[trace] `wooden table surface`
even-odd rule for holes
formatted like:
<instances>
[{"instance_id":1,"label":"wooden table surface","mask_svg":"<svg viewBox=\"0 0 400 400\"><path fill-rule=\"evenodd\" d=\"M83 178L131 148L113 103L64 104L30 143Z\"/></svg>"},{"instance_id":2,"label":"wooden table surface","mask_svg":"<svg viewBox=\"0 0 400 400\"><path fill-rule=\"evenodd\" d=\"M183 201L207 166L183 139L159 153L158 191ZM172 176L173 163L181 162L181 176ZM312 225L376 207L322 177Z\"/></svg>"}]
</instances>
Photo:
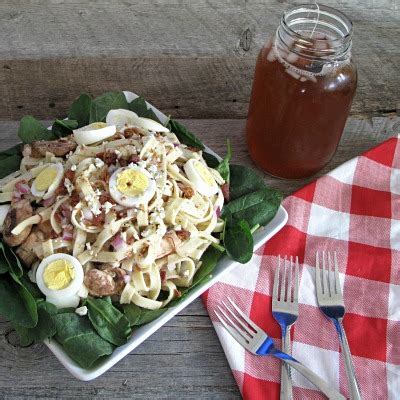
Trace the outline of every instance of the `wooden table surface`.
<instances>
[{"instance_id":1,"label":"wooden table surface","mask_svg":"<svg viewBox=\"0 0 400 400\"><path fill-rule=\"evenodd\" d=\"M244 139L244 128L255 58L266 37L273 32L283 11L292 1L269 0L259 1L165 1L47 0L2 0L0 8L0 150L17 142L18 118L29 113L43 120L64 116L70 101L82 91L96 95L109 89L126 89L142 94L162 110L177 117L217 152L224 154L226 136L233 142L234 161L251 166ZM220 344L201 301L197 300L104 375L91 382L80 382L69 375L45 346L40 344L22 348L8 321L0 320L0 398L115 399L125 398L234 399L240 396ZM358 92L341 142L334 158L318 176L395 134L400 134L399 102L400 84L399 68L400 6L398 0L343 0L323 2L345 11L354 22L354 52L359 72ZM284 181L265 176L266 182L288 194L312 180Z\"/></svg>"}]
</instances>

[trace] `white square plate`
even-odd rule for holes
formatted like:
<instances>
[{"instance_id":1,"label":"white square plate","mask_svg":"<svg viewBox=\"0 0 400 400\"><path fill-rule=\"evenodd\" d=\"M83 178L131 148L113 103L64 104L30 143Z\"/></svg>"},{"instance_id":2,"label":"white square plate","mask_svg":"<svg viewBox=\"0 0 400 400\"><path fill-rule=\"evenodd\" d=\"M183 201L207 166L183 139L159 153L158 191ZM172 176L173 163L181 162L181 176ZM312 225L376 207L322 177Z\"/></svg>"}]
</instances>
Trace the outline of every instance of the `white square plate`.
<instances>
[{"instance_id":1,"label":"white square plate","mask_svg":"<svg viewBox=\"0 0 400 400\"><path fill-rule=\"evenodd\" d=\"M214 270L211 279L207 282L194 288L180 304L168 310L157 319L141 327L135 329L130 339L126 344L115 349L112 354L103 358L90 369L83 369L65 353L61 345L53 339L45 341L45 343L58 359L71 374L77 378L84 381L88 381L96 378L105 372L139 345L157 330L220 279L221 276L235 267L238 263L225 256L218 264ZM273 220L261 231L254 235L254 251L260 247L275 234L286 224L288 216L286 211L281 205ZM167 121L167 117L148 102L148 104L163 124ZM124 92L129 103L139 96L131 92ZM217 156L213 151L206 147L207 151Z\"/></svg>"}]
</instances>

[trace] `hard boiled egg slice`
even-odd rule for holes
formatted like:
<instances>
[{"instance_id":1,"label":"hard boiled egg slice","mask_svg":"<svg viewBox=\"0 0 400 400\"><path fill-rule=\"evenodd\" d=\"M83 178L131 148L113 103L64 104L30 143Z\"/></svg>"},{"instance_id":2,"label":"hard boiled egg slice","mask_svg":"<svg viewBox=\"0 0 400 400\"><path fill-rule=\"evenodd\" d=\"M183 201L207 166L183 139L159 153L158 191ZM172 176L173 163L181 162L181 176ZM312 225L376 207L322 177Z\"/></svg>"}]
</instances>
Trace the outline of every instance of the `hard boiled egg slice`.
<instances>
[{"instance_id":1,"label":"hard boiled egg slice","mask_svg":"<svg viewBox=\"0 0 400 400\"><path fill-rule=\"evenodd\" d=\"M145 169L138 166L129 166L127 167L121 168L115 171L110 178L109 183L109 188L111 196L117 203L126 207L132 207L148 203L153 197L156 190L156 184L150 173Z\"/></svg>"},{"instance_id":2,"label":"hard boiled egg slice","mask_svg":"<svg viewBox=\"0 0 400 400\"><path fill-rule=\"evenodd\" d=\"M96 122L73 131L74 138L77 143L81 145L87 145L95 143L106 139L113 136L116 132L116 125L107 125L107 123L100 122Z\"/></svg>"},{"instance_id":3,"label":"hard boiled egg slice","mask_svg":"<svg viewBox=\"0 0 400 400\"><path fill-rule=\"evenodd\" d=\"M145 129L156 132L169 132L169 129L157 122L153 120L148 118L140 117L138 123L137 127L138 126Z\"/></svg>"},{"instance_id":4,"label":"hard boiled egg slice","mask_svg":"<svg viewBox=\"0 0 400 400\"><path fill-rule=\"evenodd\" d=\"M119 128L121 128L125 126L126 125L130 125L137 126L138 119L139 119L138 115L134 112L129 110L121 109L115 109L109 111L106 117L106 121L107 125L115 125Z\"/></svg>"},{"instance_id":5,"label":"hard boiled egg slice","mask_svg":"<svg viewBox=\"0 0 400 400\"><path fill-rule=\"evenodd\" d=\"M199 193L205 196L210 196L216 194L218 191L218 186L214 178L210 172L209 173L208 167L198 160L194 159L189 159L184 165L184 170L188 178L194 186Z\"/></svg>"},{"instance_id":6,"label":"hard boiled egg slice","mask_svg":"<svg viewBox=\"0 0 400 400\"><path fill-rule=\"evenodd\" d=\"M39 197L43 197L43 199L47 199L51 197L60 184L64 175L64 171L62 163L56 163L52 164L49 164L43 168L34 180L31 187L31 191L33 195Z\"/></svg>"},{"instance_id":7,"label":"hard boiled egg slice","mask_svg":"<svg viewBox=\"0 0 400 400\"><path fill-rule=\"evenodd\" d=\"M84 274L82 266L76 258L68 254L58 253L49 256L42 260L36 272L36 282L41 292L46 296L46 300L57 306L58 308L75 307L79 304L79 297L77 294L83 284Z\"/></svg>"}]
</instances>

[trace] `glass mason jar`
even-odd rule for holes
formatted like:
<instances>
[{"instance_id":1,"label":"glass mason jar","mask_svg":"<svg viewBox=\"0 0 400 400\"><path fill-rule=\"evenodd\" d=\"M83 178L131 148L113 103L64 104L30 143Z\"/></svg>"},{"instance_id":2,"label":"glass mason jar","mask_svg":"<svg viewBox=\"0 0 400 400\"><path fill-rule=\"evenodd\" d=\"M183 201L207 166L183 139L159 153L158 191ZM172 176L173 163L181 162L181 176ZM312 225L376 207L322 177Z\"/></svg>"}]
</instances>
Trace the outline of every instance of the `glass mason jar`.
<instances>
[{"instance_id":1,"label":"glass mason jar","mask_svg":"<svg viewBox=\"0 0 400 400\"><path fill-rule=\"evenodd\" d=\"M254 161L266 172L277 177L292 179L308 177L314 174L327 164L334 154L341 137L356 89L357 81L357 72L351 56L352 38L352 23L344 14L330 7L314 4L293 6L284 13L274 38L262 48L257 59L246 128L247 140L250 154Z\"/></svg>"}]
</instances>

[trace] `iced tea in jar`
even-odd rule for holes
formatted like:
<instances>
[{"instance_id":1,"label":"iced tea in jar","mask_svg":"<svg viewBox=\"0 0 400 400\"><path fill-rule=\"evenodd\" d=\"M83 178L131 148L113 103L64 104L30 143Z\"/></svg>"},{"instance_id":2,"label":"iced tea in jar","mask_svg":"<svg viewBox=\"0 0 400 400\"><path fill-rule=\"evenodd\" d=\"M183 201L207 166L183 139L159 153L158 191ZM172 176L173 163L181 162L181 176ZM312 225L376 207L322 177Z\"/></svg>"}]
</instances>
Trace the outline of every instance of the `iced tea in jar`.
<instances>
[{"instance_id":1,"label":"iced tea in jar","mask_svg":"<svg viewBox=\"0 0 400 400\"><path fill-rule=\"evenodd\" d=\"M352 38L352 23L344 14L330 7L314 4L292 6L283 16L274 38L261 49L257 60L248 115L246 131L249 150L251 157L265 172L277 177L293 179L311 176L327 164L334 154L341 137L356 89L357 81L357 72L351 56Z\"/></svg>"}]
</instances>

